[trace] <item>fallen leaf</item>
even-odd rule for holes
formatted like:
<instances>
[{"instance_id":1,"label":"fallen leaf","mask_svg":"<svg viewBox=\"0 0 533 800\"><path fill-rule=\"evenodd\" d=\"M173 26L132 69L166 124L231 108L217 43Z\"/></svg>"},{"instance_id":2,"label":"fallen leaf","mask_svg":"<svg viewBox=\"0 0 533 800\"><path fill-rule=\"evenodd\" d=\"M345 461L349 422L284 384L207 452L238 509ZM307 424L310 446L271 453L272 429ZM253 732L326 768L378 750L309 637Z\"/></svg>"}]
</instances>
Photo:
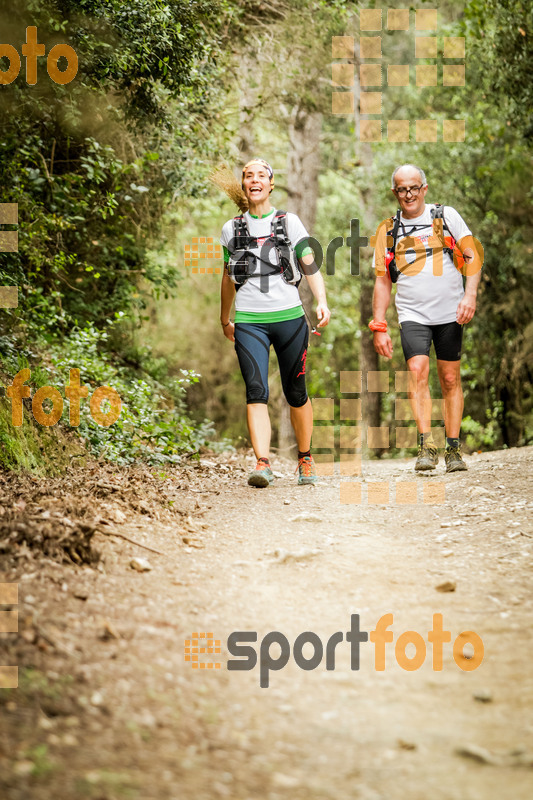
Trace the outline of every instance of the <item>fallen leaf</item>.
<instances>
[{"instance_id":1,"label":"fallen leaf","mask_svg":"<svg viewBox=\"0 0 533 800\"><path fill-rule=\"evenodd\" d=\"M454 592L456 589L456 583L453 581L446 581L434 587L436 590L443 593L450 592Z\"/></svg>"}]
</instances>

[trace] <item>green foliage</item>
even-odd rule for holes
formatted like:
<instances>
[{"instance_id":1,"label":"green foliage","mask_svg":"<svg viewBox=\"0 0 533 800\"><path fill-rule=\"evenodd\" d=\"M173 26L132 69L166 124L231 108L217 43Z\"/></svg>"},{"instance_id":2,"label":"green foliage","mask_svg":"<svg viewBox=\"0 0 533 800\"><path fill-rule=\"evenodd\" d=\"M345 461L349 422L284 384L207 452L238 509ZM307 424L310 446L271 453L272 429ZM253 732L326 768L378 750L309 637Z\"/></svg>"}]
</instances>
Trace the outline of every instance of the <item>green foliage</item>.
<instances>
[{"instance_id":1,"label":"green foliage","mask_svg":"<svg viewBox=\"0 0 533 800\"><path fill-rule=\"evenodd\" d=\"M532 165L531 158L530 1L448 0L439 6L439 36L466 36L467 80L465 87L410 87L384 92L384 119L466 118L466 142L360 145L353 120L330 115L330 36L358 34L353 4L342 0L271 0L172 0L23 0L0 13L4 39L21 48L27 25L36 25L45 48L66 41L79 53L79 73L65 87L52 83L40 58L37 85L28 87L23 75L0 92L0 173L4 202L19 203L19 253L0 255L0 284L19 285L20 308L0 311L0 342L4 371L10 375L29 362L34 386L66 383L69 367L77 367L91 390L104 383L115 387L123 401L122 415L108 430L93 423L85 401L79 433L94 453L124 463L140 457L161 464L200 447L213 433L202 421L206 414L235 438L243 434L243 388L231 345L220 334L218 323L218 279L182 273L183 245L193 236L217 236L233 208L205 185L210 163L224 156L235 162L251 141L279 167L291 151L287 128L302 109L323 114L320 189L315 235L326 247L331 238L348 235L351 217L360 219L361 235L371 236L378 222L395 209L388 183L392 168L405 160L423 165L430 179L430 199L456 206L485 247L485 264L477 314L467 329L463 370L468 415L464 426L470 448L526 443L532 436L533 299L529 280ZM346 246L337 251L335 275L325 276L333 319L321 339L312 336L309 389L312 396L338 396L339 371L360 368L360 341L368 333L359 312L362 280L349 274L349 252ZM0 421L3 466L39 469L54 433L27 421L21 430L10 430L8 401L1 400ZM414 32L400 36L384 30L390 63L409 63L414 50ZM275 202L284 208L295 176L278 176ZM404 368L396 330L391 371ZM390 398L383 401L383 420L392 423ZM361 256L361 272L370 275L370 252ZM189 421L186 397L198 422ZM66 402L63 421L68 426Z\"/></svg>"},{"instance_id":2,"label":"green foliage","mask_svg":"<svg viewBox=\"0 0 533 800\"><path fill-rule=\"evenodd\" d=\"M32 415L30 401L25 401L22 427L13 427L11 417L11 401L7 398L0 401L0 465L8 469L24 469L34 472L53 472L51 461L56 461L58 469L65 468L73 454L81 454L81 447L71 438L66 440L64 433L68 428L81 437L82 442L93 455L123 465L140 459L151 464L178 463L182 454L195 454L201 446L206 445L213 432L209 422L193 425L188 418L185 406L185 393L190 386L198 382L200 376L191 370L179 370L179 376L170 377L161 359L154 359L147 346L137 351L132 366L126 366L105 350L111 333L97 329L89 323L82 329L73 329L67 337L59 337L49 345L44 362L35 363L38 353L24 354L12 352L3 358L3 367L9 377L5 383L10 383L14 374L25 366L31 369L29 385L34 389L50 385L58 389L63 399L63 413L58 427L61 433L37 423ZM122 400L120 417L109 427L100 426L93 418L89 406L90 397L99 386L111 386ZM69 403L62 388L70 383L70 369L80 369L80 382L88 388L88 398L80 400L80 425L70 429ZM100 410L104 413L110 409L108 401L104 401ZM57 451L60 444L65 455L61 458Z\"/></svg>"},{"instance_id":3,"label":"green foliage","mask_svg":"<svg viewBox=\"0 0 533 800\"><path fill-rule=\"evenodd\" d=\"M135 0L126 4L116 0L23 0L8 10L0 9L3 36L20 50L27 25L34 25L47 53L57 43L69 43L79 56L78 76L68 85L55 84L47 75L45 58L38 59L37 85L28 86L23 74L0 92L0 178L3 188L2 201L19 203L19 251L0 255L0 284L19 285L19 308L0 311L0 335L3 341L3 366L12 375L27 360L32 366L33 385L51 384L50 374L66 383L68 366L76 366L93 386L108 382L123 398L123 411L117 423L106 430L96 425L88 414L83 415L79 431L94 453L124 463L141 457L155 463L177 459L180 452L195 450L210 432L202 422L194 431L186 418L183 399L186 387L198 381L198 376L187 368L172 378L162 361L156 363L146 348L138 348L130 366L108 350L116 345L119 353L131 355L133 331L144 321L148 298L166 296L175 288L178 276L175 264L147 255L159 235L162 212L173 197L201 192L200 175L205 175L204 159L218 150L219 134L207 125L210 116L215 117L220 105L217 60L221 59L218 28L225 10L216 0L172 0ZM20 430L10 430L8 410L2 408L3 465L9 468L46 469L41 438L53 439L54 429L41 431L31 418ZM121 319L108 341L107 319Z\"/></svg>"},{"instance_id":4,"label":"green foliage","mask_svg":"<svg viewBox=\"0 0 533 800\"><path fill-rule=\"evenodd\" d=\"M512 120L513 129L532 146L533 142L533 125L531 115L533 104L533 84L531 80L531 65L533 60L532 27L533 8L530 0L470 0L465 9L465 29L468 34L469 52L469 65L471 69L471 80L478 86L482 87L483 98L489 96L491 107L497 106L502 118Z\"/></svg>"},{"instance_id":5,"label":"green foliage","mask_svg":"<svg viewBox=\"0 0 533 800\"><path fill-rule=\"evenodd\" d=\"M57 765L49 756L47 744L42 743L26 750L22 755L33 763L33 767L31 771L31 775L36 778L43 777L47 775L55 769Z\"/></svg>"},{"instance_id":6,"label":"green foliage","mask_svg":"<svg viewBox=\"0 0 533 800\"><path fill-rule=\"evenodd\" d=\"M493 449L501 444L501 436L496 413L495 415L490 408L487 413L488 420L485 426L468 415L464 418L461 427L462 433L465 437L466 448L472 451L477 450L482 450Z\"/></svg>"},{"instance_id":7,"label":"green foliage","mask_svg":"<svg viewBox=\"0 0 533 800\"><path fill-rule=\"evenodd\" d=\"M20 427L14 427L12 423L11 404L3 398L0 401L0 468L5 470L26 471L40 476L59 474L70 466L72 458L82 453L79 443L68 437L63 432L59 433L54 430L38 425L33 418L26 412L24 424Z\"/></svg>"},{"instance_id":8,"label":"green foliage","mask_svg":"<svg viewBox=\"0 0 533 800\"><path fill-rule=\"evenodd\" d=\"M173 288L177 272L146 261L147 246L158 234L162 207L175 192L196 192L199 155L217 145L201 130L210 98L216 69L212 54L218 35L206 25L216 23L217 4L209 1L164 3L159 0L137 0L126 5L116 0L47 0L43 3L23 0L8 16L0 14L6 36L15 42L24 41L26 24L36 24L39 39L48 48L58 40L70 42L79 56L79 73L73 81L64 86L53 83L40 64L36 87L31 87L20 77L0 93L0 178L4 189L2 201L19 204L19 253L3 255L0 277L21 287L21 308L12 314L10 321L33 336L48 336L58 329L65 332L90 320L100 325L118 309L139 318L146 303L139 286L142 277L144 290ZM186 163L194 147L193 169Z\"/></svg>"},{"instance_id":9,"label":"green foliage","mask_svg":"<svg viewBox=\"0 0 533 800\"><path fill-rule=\"evenodd\" d=\"M179 377L169 378L160 361L152 359L148 347L136 354L143 367L143 376L139 377L137 371L114 363L103 349L110 333L96 329L91 323L84 328L73 330L68 337L51 346L49 353L50 361L56 373L66 382L71 368L79 368L82 382L89 387L89 397L98 386L110 386L119 394L122 405L120 416L114 424L106 428L97 424L90 414L86 402L84 411L81 415L78 431L94 454L120 464L127 464L139 459L152 464L175 463L180 460L180 454L196 452L206 441L210 430L209 423L193 427L185 413L184 395L187 388L199 380L199 376L192 370L181 370ZM65 404L62 421L68 425L68 412ZM108 410L103 403L102 412Z\"/></svg>"}]
</instances>

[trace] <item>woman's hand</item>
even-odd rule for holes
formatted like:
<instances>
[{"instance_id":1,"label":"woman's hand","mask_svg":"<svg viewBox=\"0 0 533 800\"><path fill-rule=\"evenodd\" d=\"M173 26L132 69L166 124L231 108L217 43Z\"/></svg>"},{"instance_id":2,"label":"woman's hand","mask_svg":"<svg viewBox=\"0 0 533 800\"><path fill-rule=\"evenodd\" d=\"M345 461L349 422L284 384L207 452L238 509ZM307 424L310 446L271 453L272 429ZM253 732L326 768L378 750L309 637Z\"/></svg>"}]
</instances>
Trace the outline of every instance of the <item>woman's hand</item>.
<instances>
[{"instance_id":1,"label":"woman's hand","mask_svg":"<svg viewBox=\"0 0 533 800\"><path fill-rule=\"evenodd\" d=\"M327 326L330 320L331 313L326 303L322 302L317 305L316 313L318 321L317 327L321 328Z\"/></svg>"},{"instance_id":2,"label":"woman's hand","mask_svg":"<svg viewBox=\"0 0 533 800\"><path fill-rule=\"evenodd\" d=\"M314 260L314 255L310 253L299 259L301 269L307 280L312 293L317 302L316 314L318 322L316 327L322 328L327 326L331 317L331 313L327 305L325 285L324 280Z\"/></svg>"},{"instance_id":3,"label":"woman's hand","mask_svg":"<svg viewBox=\"0 0 533 800\"><path fill-rule=\"evenodd\" d=\"M226 338L233 342L235 341L234 333L235 329L234 323L230 320L229 322L225 324L221 322L223 332Z\"/></svg>"}]
</instances>

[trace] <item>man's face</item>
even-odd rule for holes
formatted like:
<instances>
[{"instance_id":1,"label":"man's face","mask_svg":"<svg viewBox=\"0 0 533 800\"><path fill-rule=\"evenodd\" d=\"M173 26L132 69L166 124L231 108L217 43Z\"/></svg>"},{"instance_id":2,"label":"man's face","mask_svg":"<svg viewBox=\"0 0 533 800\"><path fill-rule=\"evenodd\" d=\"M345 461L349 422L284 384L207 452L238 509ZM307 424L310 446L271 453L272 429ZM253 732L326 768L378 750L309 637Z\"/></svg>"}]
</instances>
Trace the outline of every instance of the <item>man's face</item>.
<instances>
[{"instance_id":1,"label":"man's face","mask_svg":"<svg viewBox=\"0 0 533 800\"><path fill-rule=\"evenodd\" d=\"M395 189L392 190L396 197L400 206L402 213L405 218L415 218L423 214L425 204L425 197L428 189L427 185L419 189L417 195L417 189L422 185L422 180L417 170L408 168L397 171L395 178Z\"/></svg>"}]
</instances>

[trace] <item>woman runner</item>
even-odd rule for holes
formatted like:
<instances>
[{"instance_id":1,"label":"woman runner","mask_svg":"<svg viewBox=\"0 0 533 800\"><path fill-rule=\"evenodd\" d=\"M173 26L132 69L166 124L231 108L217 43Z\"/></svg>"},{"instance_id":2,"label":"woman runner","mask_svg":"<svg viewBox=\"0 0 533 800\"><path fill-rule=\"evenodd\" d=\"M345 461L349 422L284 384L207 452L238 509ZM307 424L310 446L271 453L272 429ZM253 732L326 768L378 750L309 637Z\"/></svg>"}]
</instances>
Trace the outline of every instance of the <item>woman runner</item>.
<instances>
[{"instance_id":1,"label":"woman runner","mask_svg":"<svg viewBox=\"0 0 533 800\"><path fill-rule=\"evenodd\" d=\"M298 484L311 484L317 481L316 468L310 449L313 421L312 406L306 391L305 376L309 331L297 286L299 268L305 276L317 303L318 327L326 327L330 318L323 279L314 261L313 251L307 243L308 233L297 215L277 211L270 203L270 194L274 186L273 170L267 162L258 158L247 163L242 172L242 187L248 206L246 213L224 224L220 241L224 248L224 266L221 289L221 323L225 337L234 343L246 387L247 423L257 463L247 480L250 486L267 487L274 479L270 464L271 425L268 410L268 370L270 346L273 345L278 359L283 391L290 407L290 417L298 447ZM231 322L230 311L235 297L235 319Z\"/></svg>"}]
</instances>

